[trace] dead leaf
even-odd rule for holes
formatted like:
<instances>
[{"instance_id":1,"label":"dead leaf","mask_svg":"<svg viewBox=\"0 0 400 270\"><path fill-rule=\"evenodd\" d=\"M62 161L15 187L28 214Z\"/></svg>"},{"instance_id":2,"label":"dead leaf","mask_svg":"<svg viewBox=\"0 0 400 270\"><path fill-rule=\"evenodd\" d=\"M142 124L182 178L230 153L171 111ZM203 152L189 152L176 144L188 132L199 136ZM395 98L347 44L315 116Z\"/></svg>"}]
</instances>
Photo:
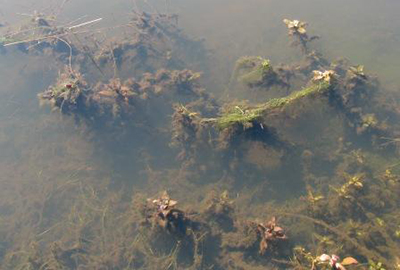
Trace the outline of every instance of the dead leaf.
<instances>
[{"instance_id":1,"label":"dead leaf","mask_svg":"<svg viewBox=\"0 0 400 270\"><path fill-rule=\"evenodd\" d=\"M351 257L347 257L343 259L341 263L342 265L346 266L350 265L354 265L358 264L358 262L355 258Z\"/></svg>"},{"instance_id":2,"label":"dead leaf","mask_svg":"<svg viewBox=\"0 0 400 270\"><path fill-rule=\"evenodd\" d=\"M300 27L296 30L301 34L305 34L306 33L306 29L304 27Z\"/></svg>"}]
</instances>

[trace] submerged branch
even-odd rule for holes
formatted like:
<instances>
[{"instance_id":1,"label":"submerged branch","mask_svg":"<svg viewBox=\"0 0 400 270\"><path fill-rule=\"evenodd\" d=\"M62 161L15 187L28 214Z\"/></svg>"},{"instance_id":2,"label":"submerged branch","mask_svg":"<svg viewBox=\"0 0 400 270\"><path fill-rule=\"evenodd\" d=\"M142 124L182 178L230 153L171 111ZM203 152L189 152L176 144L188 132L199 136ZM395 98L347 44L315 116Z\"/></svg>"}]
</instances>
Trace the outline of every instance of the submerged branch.
<instances>
[{"instance_id":1,"label":"submerged branch","mask_svg":"<svg viewBox=\"0 0 400 270\"><path fill-rule=\"evenodd\" d=\"M322 82L311 86L302 90L295 92L285 97L272 99L265 103L254 107L255 108L244 110L237 106L229 112L217 118L209 119L203 119L203 121L213 123L213 121L220 130L225 129L237 124L244 124L258 121L264 115L273 110L282 108L295 102L301 99L314 95L321 94L325 92L330 88L330 83Z\"/></svg>"}]
</instances>

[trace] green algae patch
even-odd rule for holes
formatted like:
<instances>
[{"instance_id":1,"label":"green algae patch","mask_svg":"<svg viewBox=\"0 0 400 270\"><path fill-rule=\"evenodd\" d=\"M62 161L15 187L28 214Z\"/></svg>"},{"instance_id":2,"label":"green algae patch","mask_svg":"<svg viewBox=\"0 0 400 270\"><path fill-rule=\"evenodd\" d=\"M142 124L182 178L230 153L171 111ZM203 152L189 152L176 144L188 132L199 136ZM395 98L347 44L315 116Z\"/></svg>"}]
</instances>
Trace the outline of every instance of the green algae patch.
<instances>
[{"instance_id":1,"label":"green algae patch","mask_svg":"<svg viewBox=\"0 0 400 270\"><path fill-rule=\"evenodd\" d=\"M245 126L252 123L259 121L264 114L271 110L282 108L297 101L310 96L324 93L330 88L330 83L322 82L303 89L299 91L293 93L285 97L272 99L265 103L257 106L255 108L242 110L239 106L235 106L232 110L230 110L225 114L216 119L216 124L218 128L222 130L238 124Z\"/></svg>"},{"instance_id":2,"label":"green algae patch","mask_svg":"<svg viewBox=\"0 0 400 270\"><path fill-rule=\"evenodd\" d=\"M263 107L247 110L243 110L238 106L237 106L231 111L217 119L217 127L222 130L223 129L228 128L234 125L238 124L245 125L248 123L254 122L258 120L262 115L264 109Z\"/></svg>"},{"instance_id":3,"label":"green algae patch","mask_svg":"<svg viewBox=\"0 0 400 270\"><path fill-rule=\"evenodd\" d=\"M265 110L280 108L284 106L288 105L300 99L316 94L320 94L325 92L329 89L330 85L329 83L318 83L320 84L313 85L309 87L293 93L286 97L272 99L265 104Z\"/></svg>"}]
</instances>

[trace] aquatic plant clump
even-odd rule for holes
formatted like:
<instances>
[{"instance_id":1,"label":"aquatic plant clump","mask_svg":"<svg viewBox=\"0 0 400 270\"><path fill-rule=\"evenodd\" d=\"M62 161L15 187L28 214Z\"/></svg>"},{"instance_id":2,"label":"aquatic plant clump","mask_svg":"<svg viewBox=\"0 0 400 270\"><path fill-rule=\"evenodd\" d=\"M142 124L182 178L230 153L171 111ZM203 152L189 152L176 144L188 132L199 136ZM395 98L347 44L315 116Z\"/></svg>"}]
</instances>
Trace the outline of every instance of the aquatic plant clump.
<instances>
[{"instance_id":1,"label":"aquatic plant clump","mask_svg":"<svg viewBox=\"0 0 400 270\"><path fill-rule=\"evenodd\" d=\"M252 88L255 87L265 88L269 88L273 86L285 87L289 87L288 79L292 76L288 72L283 69L277 69L273 68L269 60L261 57L243 57L236 61L235 67L233 73L233 78L239 81Z\"/></svg>"},{"instance_id":2,"label":"aquatic plant clump","mask_svg":"<svg viewBox=\"0 0 400 270\"><path fill-rule=\"evenodd\" d=\"M197 114L188 110L185 106L181 105L177 105L174 107L175 111L172 117L172 141L171 145L182 148L182 150L178 156L178 160L182 160L189 155L193 154L194 151L193 146L198 138L197 137L197 133L199 129L199 123L196 118Z\"/></svg>"},{"instance_id":3,"label":"aquatic plant clump","mask_svg":"<svg viewBox=\"0 0 400 270\"><path fill-rule=\"evenodd\" d=\"M149 72L153 73L160 69L181 69L190 68L195 69L204 68L207 58L208 53L204 46L203 41L189 38L177 25L178 16L159 13L153 14L145 12L140 13L135 13L132 19L128 25L127 31L132 32L127 36L113 41L100 49L95 51L94 56L95 61L99 63L99 67L103 70L108 70L122 78L126 78L133 71L137 77L144 73Z\"/></svg>"},{"instance_id":4,"label":"aquatic plant clump","mask_svg":"<svg viewBox=\"0 0 400 270\"><path fill-rule=\"evenodd\" d=\"M186 234L186 224L187 222L184 212L176 208L175 207L178 202L170 198L167 192L164 192L160 198L152 200L151 203L155 206L156 212L154 215L155 223L159 225L162 228L172 233L173 232L180 234Z\"/></svg>"},{"instance_id":5,"label":"aquatic plant clump","mask_svg":"<svg viewBox=\"0 0 400 270\"><path fill-rule=\"evenodd\" d=\"M84 105L87 99L88 92L85 92L87 85L83 78L81 74L76 72L67 71L65 72L61 73L56 84L38 95L40 101L46 103L50 103L53 108L57 108L64 114L80 113L79 111Z\"/></svg>"},{"instance_id":6,"label":"aquatic plant clump","mask_svg":"<svg viewBox=\"0 0 400 270\"><path fill-rule=\"evenodd\" d=\"M118 126L146 121L146 114L149 114L156 109L161 110L159 118L164 119L168 112L172 112L172 103L180 100L185 103L201 99L206 103L211 101L211 99L196 82L201 75L188 70L176 71L161 70L154 74L145 73L141 80L129 79L124 82L117 80L110 80L108 84L100 83L94 86L90 86L85 83L80 75L75 75L67 72L60 75L58 82L43 93L39 94L39 98L49 102L53 108L58 108L64 114L74 114L75 117L85 122L93 127L98 126Z\"/></svg>"}]
</instances>

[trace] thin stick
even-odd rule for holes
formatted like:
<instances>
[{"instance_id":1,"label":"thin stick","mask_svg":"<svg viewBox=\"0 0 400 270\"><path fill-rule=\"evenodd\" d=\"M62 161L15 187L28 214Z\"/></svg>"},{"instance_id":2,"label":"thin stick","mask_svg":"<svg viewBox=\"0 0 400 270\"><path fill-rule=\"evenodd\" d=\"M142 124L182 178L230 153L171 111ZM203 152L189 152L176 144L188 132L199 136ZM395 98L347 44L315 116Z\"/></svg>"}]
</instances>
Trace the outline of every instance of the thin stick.
<instances>
[{"instance_id":1,"label":"thin stick","mask_svg":"<svg viewBox=\"0 0 400 270\"><path fill-rule=\"evenodd\" d=\"M42 26L38 26L40 27L36 27L28 29L27 29L20 31L15 32L6 34L7 37L13 37L17 35L32 31L34 31L40 29L50 29L50 27Z\"/></svg>"},{"instance_id":2,"label":"thin stick","mask_svg":"<svg viewBox=\"0 0 400 270\"><path fill-rule=\"evenodd\" d=\"M5 47L9 46L16 45L24 43L27 43L35 41L39 41L44 40L50 38L57 38L68 35L68 33L64 33L62 34L52 35L43 37L28 39L20 41L13 42L2 45Z\"/></svg>"},{"instance_id":3,"label":"thin stick","mask_svg":"<svg viewBox=\"0 0 400 270\"><path fill-rule=\"evenodd\" d=\"M165 0L165 12L167 16L169 13L169 9L168 0Z\"/></svg>"},{"instance_id":4,"label":"thin stick","mask_svg":"<svg viewBox=\"0 0 400 270\"><path fill-rule=\"evenodd\" d=\"M67 29L70 30L81 27L91 24L98 22L102 20L102 18L100 18L90 21L86 22L73 26L72 26Z\"/></svg>"},{"instance_id":5,"label":"thin stick","mask_svg":"<svg viewBox=\"0 0 400 270\"><path fill-rule=\"evenodd\" d=\"M118 74L118 70L117 63L114 53L114 51L112 47L112 45L110 45L110 50L113 60L114 74L114 78L117 78Z\"/></svg>"},{"instance_id":6,"label":"thin stick","mask_svg":"<svg viewBox=\"0 0 400 270\"><path fill-rule=\"evenodd\" d=\"M91 53L87 47L87 46L84 45L80 40L76 34L74 34L75 39L79 42L83 49L97 69L98 69L102 76L105 77L105 75L101 68L100 67L92 56Z\"/></svg>"},{"instance_id":7,"label":"thin stick","mask_svg":"<svg viewBox=\"0 0 400 270\"><path fill-rule=\"evenodd\" d=\"M40 27L36 27L23 30L7 34L6 36L9 37L11 37L28 32L40 29L51 29L51 27L45 26L38 26ZM101 20L102 20L102 18L98 18L98 19L86 22L73 26L66 28L69 30L83 26L97 22ZM71 22L70 22L63 26L60 26L60 28L65 27L74 23L82 19L88 16L86 15L85 15Z\"/></svg>"},{"instance_id":8,"label":"thin stick","mask_svg":"<svg viewBox=\"0 0 400 270\"><path fill-rule=\"evenodd\" d=\"M399 163L391 164L393 165L388 166L388 168L392 168L396 167L400 165L400 161Z\"/></svg>"},{"instance_id":9,"label":"thin stick","mask_svg":"<svg viewBox=\"0 0 400 270\"><path fill-rule=\"evenodd\" d=\"M60 6L59 9L55 15L55 17L59 17L58 16L61 12L64 7L64 5L70 0L64 0Z\"/></svg>"},{"instance_id":10,"label":"thin stick","mask_svg":"<svg viewBox=\"0 0 400 270\"><path fill-rule=\"evenodd\" d=\"M42 37L27 39L4 44L3 47L21 44L23 43L27 43L35 41L40 41L42 40L54 38L66 36L72 34L74 35L79 34L84 34L89 32L94 33L98 33L107 30L114 29L122 27L128 27L132 25L128 23L129 24L125 24L111 27L106 27L93 30L88 30L76 32L68 32L52 35Z\"/></svg>"},{"instance_id":11,"label":"thin stick","mask_svg":"<svg viewBox=\"0 0 400 270\"><path fill-rule=\"evenodd\" d=\"M58 37L55 39L57 39L64 43L68 46L70 51L69 58L69 65L70 73L73 74L72 63L72 48L70 44L66 41L65 40Z\"/></svg>"},{"instance_id":12,"label":"thin stick","mask_svg":"<svg viewBox=\"0 0 400 270\"><path fill-rule=\"evenodd\" d=\"M40 237L44 235L53 229L61 224L62 223L57 223L55 224L46 230L38 234L36 237Z\"/></svg>"}]
</instances>

